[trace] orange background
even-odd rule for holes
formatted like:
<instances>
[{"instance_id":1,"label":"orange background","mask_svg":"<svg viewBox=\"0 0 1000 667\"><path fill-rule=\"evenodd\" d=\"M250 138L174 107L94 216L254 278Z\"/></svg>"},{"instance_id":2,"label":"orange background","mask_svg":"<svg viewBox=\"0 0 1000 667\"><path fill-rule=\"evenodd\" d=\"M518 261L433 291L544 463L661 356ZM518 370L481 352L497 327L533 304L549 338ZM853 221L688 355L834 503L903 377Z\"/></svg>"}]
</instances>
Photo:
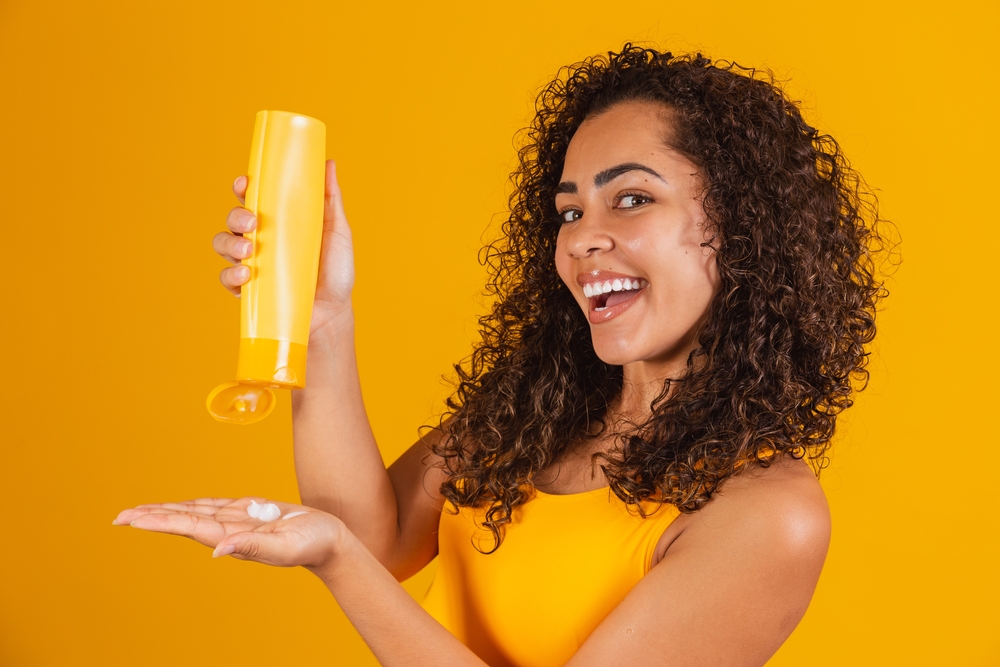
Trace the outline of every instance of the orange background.
<instances>
[{"instance_id":1,"label":"orange background","mask_svg":"<svg viewBox=\"0 0 1000 667\"><path fill-rule=\"evenodd\" d=\"M1000 665L1000 568L995 428L987 415L997 376L995 313L997 108L998 4L983 3L776 2L732 3L603 2L405 3L5 1L0 2L0 198L3 382L0 480L5 516L0 539L0 664L10 666L79 664L124 665L375 665L375 661L318 580L306 574L211 557L207 549L184 540L109 526L118 510L138 503L211 495L252 494L295 500L288 394L265 423L243 428L213 422L203 406L207 392L235 372L239 305L215 280L224 263L209 248L231 205L230 182L245 171L255 111L274 107L317 116L328 125L328 155L337 159L357 249L356 307L362 387L387 462L412 442L448 392L440 377L471 348L484 278L476 253L503 215L515 130L529 122L534 94L558 67L631 40L774 68L817 126L833 134L880 195L883 214L900 227L903 260L881 319L871 386L844 422L824 481L835 521L831 552L810 611L770 666ZM429 570L406 585L415 594L427 586Z\"/></svg>"}]
</instances>

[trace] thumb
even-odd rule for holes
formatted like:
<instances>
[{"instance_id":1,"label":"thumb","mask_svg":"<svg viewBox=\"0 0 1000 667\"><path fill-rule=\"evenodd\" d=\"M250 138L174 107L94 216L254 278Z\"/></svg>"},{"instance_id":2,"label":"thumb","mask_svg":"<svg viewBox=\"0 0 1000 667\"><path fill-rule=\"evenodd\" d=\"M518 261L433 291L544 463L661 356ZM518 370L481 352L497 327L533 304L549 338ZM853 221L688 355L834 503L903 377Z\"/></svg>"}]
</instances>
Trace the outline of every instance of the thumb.
<instances>
[{"instance_id":1,"label":"thumb","mask_svg":"<svg viewBox=\"0 0 1000 667\"><path fill-rule=\"evenodd\" d=\"M324 229L350 234L343 205L343 200L336 173L336 166L334 160L328 160L326 164L324 212Z\"/></svg>"},{"instance_id":2,"label":"thumb","mask_svg":"<svg viewBox=\"0 0 1000 667\"><path fill-rule=\"evenodd\" d=\"M284 541L280 535L273 533L265 533L253 531L246 531L231 535L219 542L213 552L213 558L231 555L269 564L274 564L281 558L274 558L282 552L280 543Z\"/></svg>"}]
</instances>

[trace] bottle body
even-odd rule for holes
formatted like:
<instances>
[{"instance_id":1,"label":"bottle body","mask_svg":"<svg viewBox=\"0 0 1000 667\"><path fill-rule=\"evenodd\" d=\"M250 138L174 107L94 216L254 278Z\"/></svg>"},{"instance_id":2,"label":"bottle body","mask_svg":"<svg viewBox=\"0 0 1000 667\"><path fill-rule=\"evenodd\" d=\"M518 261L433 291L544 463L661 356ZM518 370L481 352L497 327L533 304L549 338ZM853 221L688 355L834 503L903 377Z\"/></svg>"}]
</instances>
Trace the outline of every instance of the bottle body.
<instances>
[{"instance_id":1,"label":"bottle body","mask_svg":"<svg viewBox=\"0 0 1000 667\"><path fill-rule=\"evenodd\" d=\"M257 228L247 236L253 243L253 255L242 262L250 268L250 280L241 287L241 340L237 379L294 387L304 387L306 353L322 238L325 171L325 126L320 121L301 115L278 111L262 111L257 114L251 151L245 205L257 218Z\"/></svg>"},{"instance_id":2,"label":"bottle body","mask_svg":"<svg viewBox=\"0 0 1000 667\"><path fill-rule=\"evenodd\" d=\"M305 386L306 355L321 249L325 184L325 125L316 119L288 112L268 110L257 113L251 149L245 206L258 220L254 231L246 235L253 243L253 254L242 262L250 271L250 278L241 288L240 346L236 381L219 386L208 396L208 409L217 420L249 424L268 415L275 402L269 388L300 388Z\"/></svg>"}]
</instances>

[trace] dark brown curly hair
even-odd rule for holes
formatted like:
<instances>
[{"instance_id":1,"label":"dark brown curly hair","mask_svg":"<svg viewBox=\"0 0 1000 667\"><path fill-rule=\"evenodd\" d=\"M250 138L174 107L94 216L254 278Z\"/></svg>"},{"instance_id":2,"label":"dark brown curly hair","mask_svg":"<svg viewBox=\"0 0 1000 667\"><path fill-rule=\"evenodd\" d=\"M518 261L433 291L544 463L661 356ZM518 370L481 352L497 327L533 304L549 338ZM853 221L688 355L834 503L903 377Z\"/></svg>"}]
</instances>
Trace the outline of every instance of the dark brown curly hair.
<instances>
[{"instance_id":1,"label":"dark brown curly hair","mask_svg":"<svg viewBox=\"0 0 1000 667\"><path fill-rule=\"evenodd\" d=\"M721 283L683 377L666 380L647 420L628 429L609 453L595 455L617 496L642 514L644 502L669 503L688 513L703 507L723 481L751 462L766 466L782 453L811 460L817 472L823 467L838 413L852 405L852 394L867 385L867 347L875 335L875 303L885 295L876 260L886 245L876 230L878 204L833 138L810 127L772 77L727 61L713 62L699 54L678 56L626 44L620 53L592 57L563 70L537 97L535 120L526 131L502 238L486 247L483 259L492 273L487 293L495 299L491 312L480 319L482 341L457 369L457 384L441 426L446 436L434 448L448 474L441 493L456 507L486 507L484 522L498 546L515 507L531 499L534 477L559 457L569 443L593 436L622 387L622 368L603 363L594 352L588 321L555 270L555 247L561 221L554 204L568 144L583 120L626 100L661 103L672 111L672 147L697 165L705 185L701 199L712 226Z\"/></svg>"}]
</instances>

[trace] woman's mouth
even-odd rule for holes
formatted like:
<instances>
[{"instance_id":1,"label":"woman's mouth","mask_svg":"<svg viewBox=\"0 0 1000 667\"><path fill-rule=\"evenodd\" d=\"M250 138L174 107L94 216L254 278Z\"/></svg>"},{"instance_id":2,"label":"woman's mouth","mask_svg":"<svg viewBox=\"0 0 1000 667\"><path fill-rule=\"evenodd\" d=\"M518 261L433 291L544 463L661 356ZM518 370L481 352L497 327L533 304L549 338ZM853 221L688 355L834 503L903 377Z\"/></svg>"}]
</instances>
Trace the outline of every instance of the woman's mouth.
<instances>
[{"instance_id":1,"label":"woman's mouth","mask_svg":"<svg viewBox=\"0 0 1000 667\"><path fill-rule=\"evenodd\" d=\"M633 278L616 278L611 280L589 282L584 284L583 288L584 294L589 300L589 319L591 323L596 324L605 322L616 317L628 309L649 284L645 279Z\"/></svg>"}]
</instances>

